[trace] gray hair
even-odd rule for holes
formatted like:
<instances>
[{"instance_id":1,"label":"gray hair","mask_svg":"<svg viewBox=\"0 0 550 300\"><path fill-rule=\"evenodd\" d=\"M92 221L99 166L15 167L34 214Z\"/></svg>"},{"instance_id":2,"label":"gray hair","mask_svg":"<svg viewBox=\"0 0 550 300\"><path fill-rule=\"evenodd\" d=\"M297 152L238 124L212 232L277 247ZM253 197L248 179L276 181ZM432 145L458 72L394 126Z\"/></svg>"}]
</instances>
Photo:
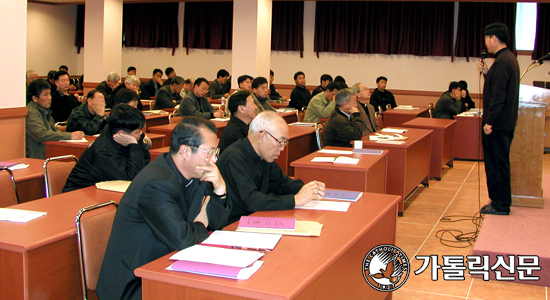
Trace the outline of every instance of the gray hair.
<instances>
[{"instance_id":1,"label":"gray hair","mask_svg":"<svg viewBox=\"0 0 550 300\"><path fill-rule=\"evenodd\" d=\"M335 96L336 105L339 107L341 107L345 102L349 102L352 96L356 94L352 89L348 88L347 88L339 91Z\"/></svg>"},{"instance_id":2,"label":"gray hair","mask_svg":"<svg viewBox=\"0 0 550 300\"><path fill-rule=\"evenodd\" d=\"M118 73L113 71L109 73L106 80L109 81L114 82L112 81L116 82L120 81L121 78L119 74Z\"/></svg>"},{"instance_id":3,"label":"gray hair","mask_svg":"<svg viewBox=\"0 0 550 300\"><path fill-rule=\"evenodd\" d=\"M249 126L249 133L258 133L261 131L265 131L272 128L279 122L286 123L282 117L277 113L273 111L264 111L257 115L252 121Z\"/></svg>"},{"instance_id":4,"label":"gray hair","mask_svg":"<svg viewBox=\"0 0 550 300\"><path fill-rule=\"evenodd\" d=\"M28 70L26 73L26 78L29 79L30 79L31 75L34 74L38 75L36 71L31 69L32 70Z\"/></svg>"},{"instance_id":5,"label":"gray hair","mask_svg":"<svg viewBox=\"0 0 550 300\"><path fill-rule=\"evenodd\" d=\"M369 89L368 86L365 85L359 82L355 84L351 87L351 88L355 94L360 93L361 91L360 85L364 85L367 90Z\"/></svg>"},{"instance_id":6,"label":"gray hair","mask_svg":"<svg viewBox=\"0 0 550 300\"><path fill-rule=\"evenodd\" d=\"M185 80L181 77L180 76L176 76L172 79L171 84L181 85L184 84Z\"/></svg>"},{"instance_id":7,"label":"gray hair","mask_svg":"<svg viewBox=\"0 0 550 300\"><path fill-rule=\"evenodd\" d=\"M137 82L139 84L141 83L140 79L137 76L133 75L128 75L125 79L125 84L131 84L135 82Z\"/></svg>"}]
</instances>

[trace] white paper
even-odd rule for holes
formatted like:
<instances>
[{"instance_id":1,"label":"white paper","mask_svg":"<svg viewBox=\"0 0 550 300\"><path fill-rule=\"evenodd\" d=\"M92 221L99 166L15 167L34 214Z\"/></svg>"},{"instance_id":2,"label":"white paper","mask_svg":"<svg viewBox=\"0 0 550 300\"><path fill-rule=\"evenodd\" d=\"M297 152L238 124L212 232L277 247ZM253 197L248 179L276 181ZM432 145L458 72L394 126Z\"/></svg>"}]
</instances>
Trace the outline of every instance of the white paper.
<instances>
[{"instance_id":1,"label":"white paper","mask_svg":"<svg viewBox=\"0 0 550 300\"><path fill-rule=\"evenodd\" d=\"M419 109L418 107L414 107L406 105L400 105L396 107L393 109L406 110L415 110Z\"/></svg>"},{"instance_id":2,"label":"white paper","mask_svg":"<svg viewBox=\"0 0 550 300\"><path fill-rule=\"evenodd\" d=\"M386 127L388 128L384 128L380 131L382 132L395 133L403 133L407 131L406 129L402 129L390 128Z\"/></svg>"},{"instance_id":3,"label":"white paper","mask_svg":"<svg viewBox=\"0 0 550 300\"><path fill-rule=\"evenodd\" d=\"M169 258L173 260L183 260L214 264L238 267L245 268L265 255L261 252L214 247L199 245L194 245L178 252Z\"/></svg>"},{"instance_id":4,"label":"white paper","mask_svg":"<svg viewBox=\"0 0 550 300\"><path fill-rule=\"evenodd\" d=\"M358 163L360 160L361 159L348 157L340 156L334 160L334 163L341 164L358 164Z\"/></svg>"},{"instance_id":5,"label":"white paper","mask_svg":"<svg viewBox=\"0 0 550 300\"><path fill-rule=\"evenodd\" d=\"M161 114L165 113L164 112L164 110L150 110L146 111L142 111L143 114L146 115Z\"/></svg>"},{"instance_id":6,"label":"white paper","mask_svg":"<svg viewBox=\"0 0 550 300\"><path fill-rule=\"evenodd\" d=\"M218 121L225 122L230 120L230 118L213 118L209 120L214 121Z\"/></svg>"},{"instance_id":7,"label":"white paper","mask_svg":"<svg viewBox=\"0 0 550 300\"><path fill-rule=\"evenodd\" d=\"M209 245L216 245L237 247L249 250L273 250L282 236L281 234L268 234L244 232L228 231L216 230L207 239L202 242L202 244Z\"/></svg>"},{"instance_id":8,"label":"white paper","mask_svg":"<svg viewBox=\"0 0 550 300\"><path fill-rule=\"evenodd\" d=\"M295 206L296 209L300 209L321 210L327 210L332 211L347 212L351 203L352 202L347 202L327 201L323 201L313 200L305 205L299 206Z\"/></svg>"},{"instance_id":9,"label":"white paper","mask_svg":"<svg viewBox=\"0 0 550 300\"><path fill-rule=\"evenodd\" d=\"M77 142L87 142L89 141L85 138L83 138L79 140L58 140L61 142L70 142L68 143Z\"/></svg>"},{"instance_id":10,"label":"white paper","mask_svg":"<svg viewBox=\"0 0 550 300\"><path fill-rule=\"evenodd\" d=\"M316 123L310 122L293 122L295 123L291 123L287 125L298 126L308 126L315 127L316 125Z\"/></svg>"},{"instance_id":11,"label":"white paper","mask_svg":"<svg viewBox=\"0 0 550 300\"><path fill-rule=\"evenodd\" d=\"M377 140L376 143L391 144L405 144L405 141L399 141L383 140Z\"/></svg>"},{"instance_id":12,"label":"white paper","mask_svg":"<svg viewBox=\"0 0 550 300\"><path fill-rule=\"evenodd\" d=\"M336 158L337 157L315 157L310 161L313 162L328 162L333 163Z\"/></svg>"},{"instance_id":13,"label":"white paper","mask_svg":"<svg viewBox=\"0 0 550 300\"><path fill-rule=\"evenodd\" d=\"M337 154L340 154L349 155L353 154L353 151L343 150L337 150L323 149L318 151L320 152L319 153Z\"/></svg>"},{"instance_id":14,"label":"white paper","mask_svg":"<svg viewBox=\"0 0 550 300\"><path fill-rule=\"evenodd\" d=\"M8 167L8 169L13 171L14 170L23 169L29 167L29 164L18 164Z\"/></svg>"},{"instance_id":15,"label":"white paper","mask_svg":"<svg viewBox=\"0 0 550 300\"><path fill-rule=\"evenodd\" d=\"M191 273L210 276L226 278L234 279L245 280L249 279L263 264L263 261L259 261L254 262L252 266L241 269L238 273L237 278L233 277L215 274L209 273L199 272L185 271L177 269L173 269L171 264L170 266L165 269L175 271Z\"/></svg>"},{"instance_id":16,"label":"white paper","mask_svg":"<svg viewBox=\"0 0 550 300\"><path fill-rule=\"evenodd\" d=\"M48 214L45 212L33 211L16 209L6 208L0 208L0 220L6 221L17 222L27 222L34 219L42 216Z\"/></svg>"},{"instance_id":17,"label":"white paper","mask_svg":"<svg viewBox=\"0 0 550 300\"><path fill-rule=\"evenodd\" d=\"M114 181L109 181L99 182L95 184L98 189L106 190L124 193L127 189L131 183L131 181L119 180L112 180Z\"/></svg>"}]
</instances>

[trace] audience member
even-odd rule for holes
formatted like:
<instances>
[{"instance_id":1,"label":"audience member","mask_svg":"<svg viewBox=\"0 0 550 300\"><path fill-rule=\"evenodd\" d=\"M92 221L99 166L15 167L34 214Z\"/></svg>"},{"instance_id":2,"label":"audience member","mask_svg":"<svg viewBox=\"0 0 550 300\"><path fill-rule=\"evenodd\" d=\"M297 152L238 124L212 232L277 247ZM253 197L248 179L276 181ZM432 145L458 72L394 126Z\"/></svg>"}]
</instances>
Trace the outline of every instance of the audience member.
<instances>
[{"instance_id":1,"label":"audience member","mask_svg":"<svg viewBox=\"0 0 550 300\"><path fill-rule=\"evenodd\" d=\"M116 180L123 180L132 181L137 174L150 162L150 155L143 141L145 136L142 131L145 121L144 115L139 110L126 104L116 105L110 114L108 122L103 131L95 141L84 151L68 177L62 192L67 192L91 186L98 182Z\"/></svg>"},{"instance_id":2,"label":"audience member","mask_svg":"<svg viewBox=\"0 0 550 300\"><path fill-rule=\"evenodd\" d=\"M56 129L50 108L52 102L52 98L50 92L50 86L46 80L42 79L37 79L29 84L29 94L30 100L27 106L28 112L25 129L26 131L26 158L45 159L45 148L44 141L65 140L73 139L76 140L82 139L84 134L80 131L70 132L61 132Z\"/></svg>"},{"instance_id":3,"label":"audience member","mask_svg":"<svg viewBox=\"0 0 550 300\"><path fill-rule=\"evenodd\" d=\"M252 76L248 75L242 75L238 77L238 87L239 85L238 91L251 91L251 85L254 78Z\"/></svg>"},{"instance_id":4,"label":"audience member","mask_svg":"<svg viewBox=\"0 0 550 300\"><path fill-rule=\"evenodd\" d=\"M362 130L363 122L356 103L356 94L350 89L342 89L335 95L336 107L329 117L323 128L323 145L328 146L351 147L351 141L361 139L363 135Z\"/></svg>"},{"instance_id":5,"label":"audience member","mask_svg":"<svg viewBox=\"0 0 550 300\"><path fill-rule=\"evenodd\" d=\"M361 83L357 83L351 88L357 97L357 106L361 116L363 122L361 127L363 136L365 136L380 130L377 121L375 114L376 111L373 106L369 104L370 98L370 91L368 87Z\"/></svg>"},{"instance_id":6,"label":"audience member","mask_svg":"<svg viewBox=\"0 0 550 300\"><path fill-rule=\"evenodd\" d=\"M294 80L297 86L292 90L290 98L291 99L288 106L296 109L300 111L307 107L312 96L309 90L305 87L306 81L304 72L299 71L294 74Z\"/></svg>"},{"instance_id":7,"label":"audience member","mask_svg":"<svg viewBox=\"0 0 550 300\"><path fill-rule=\"evenodd\" d=\"M390 91L386 90L387 78L383 76L381 76L376 79L377 89L375 89L371 96L370 104L374 106L376 110L380 111L386 111L388 103L393 109L397 106L395 99L393 95Z\"/></svg>"},{"instance_id":8,"label":"audience member","mask_svg":"<svg viewBox=\"0 0 550 300\"><path fill-rule=\"evenodd\" d=\"M59 71L63 71L67 73L69 80L69 85L68 90L77 90L78 88L76 83L74 79L70 77L69 73L68 72L68 67L65 65L61 65L58 70Z\"/></svg>"},{"instance_id":9,"label":"audience member","mask_svg":"<svg viewBox=\"0 0 550 300\"><path fill-rule=\"evenodd\" d=\"M340 85L336 82L332 82L324 87L324 91L312 97L308 105L303 121L308 122L319 123L321 119L327 119L334 110L335 106L335 101L333 101L335 95L340 89Z\"/></svg>"},{"instance_id":10,"label":"audience member","mask_svg":"<svg viewBox=\"0 0 550 300\"><path fill-rule=\"evenodd\" d=\"M218 149L215 124L201 118L185 117L174 129L169 152L161 155L144 168L134 179L122 198L118 207L97 284L97 294L100 299L141 299L141 278L134 276L134 270L171 252L181 250L201 242L207 238L210 231L223 229L232 206L230 198L226 194L226 185L216 165Z\"/></svg>"},{"instance_id":11,"label":"audience member","mask_svg":"<svg viewBox=\"0 0 550 300\"><path fill-rule=\"evenodd\" d=\"M182 91L180 93L180 97L183 99L187 94L188 93L193 89L194 81L196 81L192 78L185 79Z\"/></svg>"},{"instance_id":12,"label":"audience member","mask_svg":"<svg viewBox=\"0 0 550 300\"><path fill-rule=\"evenodd\" d=\"M155 110L161 110L165 108L172 108L180 103L180 93L183 88L184 80L181 76L176 76L171 79L171 84L163 87L158 91L154 107Z\"/></svg>"},{"instance_id":13,"label":"audience member","mask_svg":"<svg viewBox=\"0 0 550 300\"><path fill-rule=\"evenodd\" d=\"M238 140L247 136L250 122L252 121L257 114L257 106L254 101L250 92L246 91L239 91L231 96L227 106L231 114L230 119L221 134L219 147L221 154L229 146Z\"/></svg>"},{"instance_id":14,"label":"audience member","mask_svg":"<svg viewBox=\"0 0 550 300\"><path fill-rule=\"evenodd\" d=\"M103 128L107 123L107 117L105 113L105 99L103 94L97 90L92 90L87 94L87 98L86 102L75 108L72 112L68 119L66 130L68 132L79 131L83 131L85 135L94 135L100 133Z\"/></svg>"},{"instance_id":15,"label":"audience member","mask_svg":"<svg viewBox=\"0 0 550 300\"><path fill-rule=\"evenodd\" d=\"M333 80L332 76L328 74L323 74L320 78L320 85L313 90L312 95L313 96L314 96L322 92L324 92L328 84L332 82Z\"/></svg>"},{"instance_id":16,"label":"audience member","mask_svg":"<svg viewBox=\"0 0 550 300\"><path fill-rule=\"evenodd\" d=\"M285 175L280 167L275 161L288 143L289 128L283 118L273 111L264 111L255 117L250 124L248 136L234 143L223 152L218 163L220 171L227 183L229 195L234 203L228 220L228 224L237 220L243 215L248 215L254 212L264 210L283 210L292 209L296 206L308 204L311 200L318 200L323 197L325 186L323 182L313 181L304 185L304 181L297 179L292 179Z\"/></svg>"},{"instance_id":17,"label":"audience member","mask_svg":"<svg viewBox=\"0 0 550 300\"><path fill-rule=\"evenodd\" d=\"M26 90L27 104L31 101L28 92L28 86L30 83L31 82L39 78L38 75L35 70L28 70L26 73Z\"/></svg>"},{"instance_id":18,"label":"audience member","mask_svg":"<svg viewBox=\"0 0 550 300\"><path fill-rule=\"evenodd\" d=\"M129 66L131 67L128 67L127 71L127 75L132 75L136 76L137 70L134 66Z\"/></svg>"},{"instance_id":19,"label":"audience member","mask_svg":"<svg viewBox=\"0 0 550 300\"><path fill-rule=\"evenodd\" d=\"M167 78L164 82L162 86L167 86L171 84L174 77L178 76L177 75L175 71L172 67L169 67L165 69L165 73L167 77Z\"/></svg>"},{"instance_id":20,"label":"audience member","mask_svg":"<svg viewBox=\"0 0 550 300\"><path fill-rule=\"evenodd\" d=\"M192 92L187 93L185 97L182 100L179 109L180 114L184 116L198 116L206 119L224 117L224 112L220 110L215 110L209 102L207 98L205 97L209 86L208 81L204 78L200 77L195 80Z\"/></svg>"},{"instance_id":21,"label":"audience member","mask_svg":"<svg viewBox=\"0 0 550 300\"><path fill-rule=\"evenodd\" d=\"M47 75L47 79L49 84L50 84L51 88L51 94L53 95L57 88L57 86L55 84L55 79L54 81L55 73L58 72L54 70L50 70Z\"/></svg>"},{"instance_id":22,"label":"audience member","mask_svg":"<svg viewBox=\"0 0 550 300\"><path fill-rule=\"evenodd\" d=\"M162 70L158 69L154 69L152 79L144 83L141 89L141 98L144 99L151 99L151 97L155 97L157 92L163 84L163 82L161 78L163 74Z\"/></svg>"},{"instance_id":23,"label":"audience member","mask_svg":"<svg viewBox=\"0 0 550 300\"><path fill-rule=\"evenodd\" d=\"M268 87L268 80L264 77L256 77L252 82L252 92L253 92L252 96L255 103L258 108L256 112L257 114L265 110L277 111L269 104L268 92L269 94Z\"/></svg>"},{"instance_id":24,"label":"audience member","mask_svg":"<svg viewBox=\"0 0 550 300\"><path fill-rule=\"evenodd\" d=\"M217 78L210 84L207 96L213 99L219 99L223 97L227 98L229 95L229 90L225 91L223 88L227 80L229 79L230 75L227 70L223 69L220 69L217 73Z\"/></svg>"},{"instance_id":25,"label":"audience member","mask_svg":"<svg viewBox=\"0 0 550 300\"><path fill-rule=\"evenodd\" d=\"M80 104L79 100L71 93L69 93L69 78L68 74L64 71L57 71L54 76L54 81L58 89L52 94L51 108L52 112L52 116L55 122L60 122L67 121L73 109L79 106Z\"/></svg>"},{"instance_id":26,"label":"audience member","mask_svg":"<svg viewBox=\"0 0 550 300\"><path fill-rule=\"evenodd\" d=\"M343 89L348 88L348 84L347 86L345 79L341 76L339 75L334 78L334 81L340 84L341 89Z\"/></svg>"},{"instance_id":27,"label":"audience member","mask_svg":"<svg viewBox=\"0 0 550 300\"><path fill-rule=\"evenodd\" d=\"M139 95L134 91L130 89L126 88L124 88L119 91L116 94L114 98L114 105L113 107L119 104L127 104L135 108L138 108L138 103L140 104L141 103Z\"/></svg>"},{"instance_id":28,"label":"audience member","mask_svg":"<svg viewBox=\"0 0 550 300\"><path fill-rule=\"evenodd\" d=\"M119 86L121 77L118 73L113 71L109 73L106 80L101 82L96 88L96 90L100 92L104 95L105 99L113 92L113 90Z\"/></svg>"},{"instance_id":29,"label":"audience member","mask_svg":"<svg viewBox=\"0 0 550 300\"><path fill-rule=\"evenodd\" d=\"M468 86L467 82L463 80L459 81L460 85L461 83L462 91L461 99L462 105L461 112L467 111L467 110L475 108L475 103L469 95Z\"/></svg>"},{"instance_id":30,"label":"audience member","mask_svg":"<svg viewBox=\"0 0 550 300\"><path fill-rule=\"evenodd\" d=\"M455 81L450 83L448 91L442 94L442 95L436 104L433 113L434 118L449 119L453 119L455 115L459 114L461 112L462 104L461 100L462 94L462 85Z\"/></svg>"},{"instance_id":31,"label":"audience member","mask_svg":"<svg viewBox=\"0 0 550 300\"><path fill-rule=\"evenodd\" d=\"M271 69L270 71L269 88L270 93L269 94L269 98L272 100L278 100L283 99L281 100L286 101L287 97L285 96L281 96L276 89L275 85L273 84L274 78L274 73Z\"/></svg>"}]
</instances>

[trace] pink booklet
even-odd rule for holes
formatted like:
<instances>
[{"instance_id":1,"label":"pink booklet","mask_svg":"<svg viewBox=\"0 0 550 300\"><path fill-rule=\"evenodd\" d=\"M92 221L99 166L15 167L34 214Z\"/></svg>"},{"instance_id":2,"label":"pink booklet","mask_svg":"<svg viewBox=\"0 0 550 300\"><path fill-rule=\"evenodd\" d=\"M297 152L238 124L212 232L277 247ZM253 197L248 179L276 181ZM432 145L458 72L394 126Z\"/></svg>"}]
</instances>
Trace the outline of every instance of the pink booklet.
<instances>
[{"instance_id":1,"label":"pink booklet","mask_svg":"<svg viewBox=\"0 0 550 300\"><path fill-rule=\"evenodd\" d=\"M238 228L243 228L266 229L274 229L295 230L296 224L296 218L287 218L265 217L241 216L238 226Z\"/></svg>"},{"instance_id":2,"label":"pink booklet","mask_svg":"<svg viewBox=\"0 0 550 300\"><path fill-rule=\"evenodd\" d=\"M262 265L264 261L256 261L248 267L239 267L222 265L207 263L180 260L175 262L167 268L168 270L179 271L211 276L228 278L233 279L246 280L250 278Z\"/></svg>"}]
</instances>

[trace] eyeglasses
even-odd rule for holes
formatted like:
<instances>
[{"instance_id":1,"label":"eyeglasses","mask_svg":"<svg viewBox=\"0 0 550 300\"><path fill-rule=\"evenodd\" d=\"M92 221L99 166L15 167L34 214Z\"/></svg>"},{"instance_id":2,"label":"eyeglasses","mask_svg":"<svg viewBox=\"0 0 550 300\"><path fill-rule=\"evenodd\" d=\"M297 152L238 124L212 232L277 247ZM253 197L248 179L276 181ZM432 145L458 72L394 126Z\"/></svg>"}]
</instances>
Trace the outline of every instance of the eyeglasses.
<instances>
[{"instance_id":1,"label":"eyeglasses","mask_svg":"<svg viewBox=\"0 0 550 300\"><path fill-rule=\"evenodd\" d=\"M279 140L274 136L267 131L262 131L265 132L275 140L280 146L284 148L288 143L288 140L279 141L281 140Z\"/></svg>"},{"instance_id":2,"label":"eyeglasses","mask_svg":"<svg viewBox=\"0 0 550 300\"><path fill-rule=\"evenodd\" d=\"M216 148L209 151L197 147L191 146L188 147L193 148L201 151L207 154L209 158L214 157L216 161L218 160L220 151L220 148Z\"/></svg>"}]
</instances>

